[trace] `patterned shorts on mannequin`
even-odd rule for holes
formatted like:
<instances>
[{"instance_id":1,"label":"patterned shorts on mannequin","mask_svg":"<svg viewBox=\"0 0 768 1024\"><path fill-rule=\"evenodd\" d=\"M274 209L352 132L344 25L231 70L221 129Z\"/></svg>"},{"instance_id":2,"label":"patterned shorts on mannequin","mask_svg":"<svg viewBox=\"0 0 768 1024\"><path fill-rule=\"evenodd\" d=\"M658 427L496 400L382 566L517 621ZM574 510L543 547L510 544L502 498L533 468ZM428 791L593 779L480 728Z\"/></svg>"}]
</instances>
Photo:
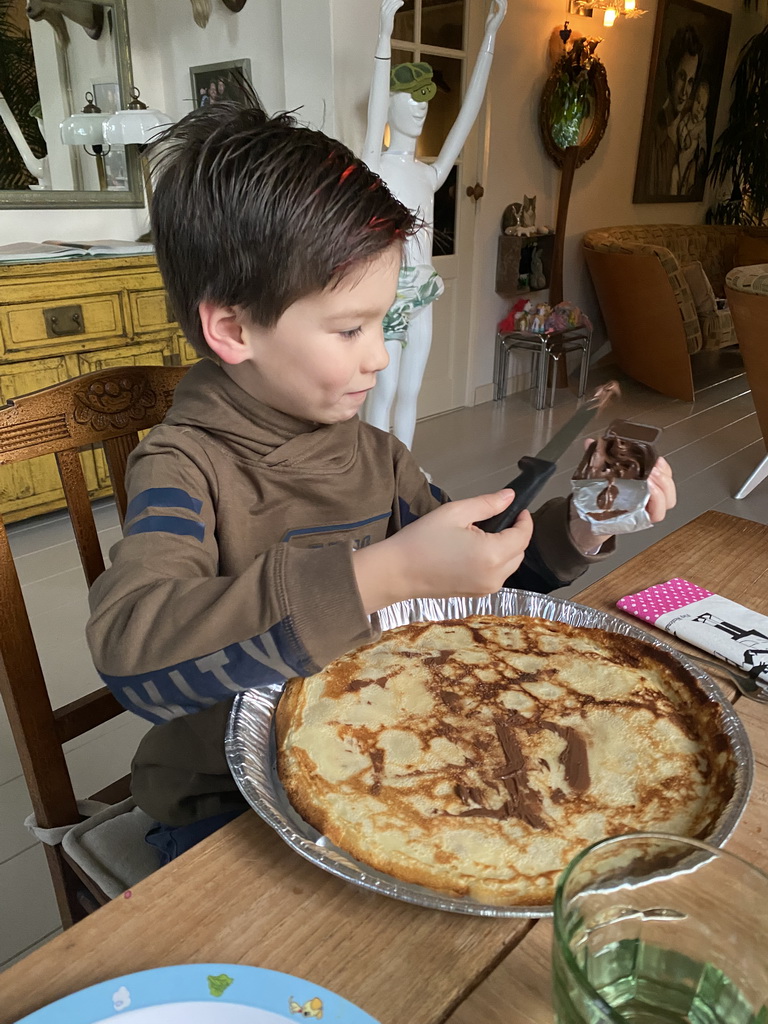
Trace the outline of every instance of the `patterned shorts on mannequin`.
<instances>
[{"instance_id":1,"label":"patterned shorts on mannequin","mask_svg":"<svg viewBox=\"0 0 768 1024\"><path fill-rule=\"evenodd\" d=\"M384 318L383 324L385 341L399 340L404 348L406 346L409 322L415 312L436 300L444 292L444 282L431 265L418 265L416 266L405 266L400 269L396 299Z\"/></svg>"}]
</instances>

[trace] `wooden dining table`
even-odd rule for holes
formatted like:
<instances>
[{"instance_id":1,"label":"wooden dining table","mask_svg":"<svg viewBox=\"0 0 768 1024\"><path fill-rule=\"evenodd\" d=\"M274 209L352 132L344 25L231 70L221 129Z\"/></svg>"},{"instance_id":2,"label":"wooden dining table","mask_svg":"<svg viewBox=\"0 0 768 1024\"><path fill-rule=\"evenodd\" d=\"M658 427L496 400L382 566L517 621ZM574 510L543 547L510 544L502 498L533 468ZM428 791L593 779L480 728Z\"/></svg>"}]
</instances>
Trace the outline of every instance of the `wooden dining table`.
<instances>
[{"instance_id":1,"label":"wooden dining table","mask_svg":"<svg viewBox=\"0 0 768 1024\"><path fill-rule=\"evenodd\" d=\"M552 930L549 920L486 918L427 909L372 893L330 875L293 852L255 813L248 812L0 975L0 1024L11 1024L40 1007L87 986L133 972L161 966L194 963L243 963L293 974L338 993L384 1024L552 1024L549 963ZM632 621L614 607L620 597L678 576L768 615L768 526L717 512L708 512L655 543L577 595L578 602ZM754 786L745 812L726 848L764 869L768 869L768 708L738 695L722 675L723 688L736 707L751 740L755 762ZM685 651L694 649L660 631L657 636Z\"/></svg>"}]
</instances>

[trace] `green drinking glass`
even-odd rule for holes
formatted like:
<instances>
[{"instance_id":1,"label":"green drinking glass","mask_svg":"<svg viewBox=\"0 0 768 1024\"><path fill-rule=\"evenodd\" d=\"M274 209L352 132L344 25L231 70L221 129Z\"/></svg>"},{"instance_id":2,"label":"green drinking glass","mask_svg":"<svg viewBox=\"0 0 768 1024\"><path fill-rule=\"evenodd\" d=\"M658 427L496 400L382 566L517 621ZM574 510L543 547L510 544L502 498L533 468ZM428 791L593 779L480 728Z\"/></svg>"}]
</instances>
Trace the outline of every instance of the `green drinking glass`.
<instances>
[{"instance_id":1,"label":"green drinking glass","mask_svg":"<svg viewBox=\"0 0 768 1024\"><path fill-rule=\"evenodd\" d=\"M553 976L555 1019L561 1024L768 1024L768 876L740 858L696 840L659 833L638 833L601 840L577 855L559 879L554 904Z\"/></svg>"}]
</instances>

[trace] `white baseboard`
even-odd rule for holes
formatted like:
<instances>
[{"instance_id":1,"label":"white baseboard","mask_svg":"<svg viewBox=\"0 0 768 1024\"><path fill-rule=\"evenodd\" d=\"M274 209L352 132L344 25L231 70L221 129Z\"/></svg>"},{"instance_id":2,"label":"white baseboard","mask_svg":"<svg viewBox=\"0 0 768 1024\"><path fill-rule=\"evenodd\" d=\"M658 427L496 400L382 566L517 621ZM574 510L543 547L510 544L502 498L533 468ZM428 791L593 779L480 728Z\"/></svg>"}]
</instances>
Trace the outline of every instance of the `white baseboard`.
<instances>
[{"instance_id":1,"label":"white baseboard","mask_svg":"<svg viewBox=\"0 0 768 1024\"><path fill-rule=\"evenodd\" d=\"M521 392L532 388L531 372L508 376L505 396ZM485 403L493 400L495 392L495 383L489 383L475 388L473 405L476 405Z\"/></svg>"}]
</instances>

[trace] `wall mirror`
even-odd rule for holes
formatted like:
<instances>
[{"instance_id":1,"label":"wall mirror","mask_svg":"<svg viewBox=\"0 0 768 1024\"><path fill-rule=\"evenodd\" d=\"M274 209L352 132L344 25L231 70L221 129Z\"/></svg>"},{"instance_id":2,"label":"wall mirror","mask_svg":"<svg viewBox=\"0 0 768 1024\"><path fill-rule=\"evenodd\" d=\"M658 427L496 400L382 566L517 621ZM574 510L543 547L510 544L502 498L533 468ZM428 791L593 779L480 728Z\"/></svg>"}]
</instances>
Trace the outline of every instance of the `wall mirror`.
<instances>
[{"instance_id":1,"label":"wall mirror","mask_svg":"<svg viewBox=\"0 0 768 1024\"><path fill-rule=\"evenodd\" d=\"M64 144L59 127L71 115L81 113L90 103L106 116L128 105L132 80L126 0L0 0L0 208L134 207L143 206L142 178L136 147L102 146L103 162L97 161L92 142L87 145Z\"/></svg>"},{"instance_id":2,"label":"wall mirror","mask_svg":"<svg viewBox=\"0 0 768 1024\"><path fill-rule=\"evenodd\" d=\"M568 51L557 61L548 78L543 90L539 110L539 124L542 140L548 154L558 167L563 167L567 149L578 146L577 168L593 155L605 132L610 112L610 93L604 66L593 52L599 40L579 38Z\"/></svg>"}]
</instances>

